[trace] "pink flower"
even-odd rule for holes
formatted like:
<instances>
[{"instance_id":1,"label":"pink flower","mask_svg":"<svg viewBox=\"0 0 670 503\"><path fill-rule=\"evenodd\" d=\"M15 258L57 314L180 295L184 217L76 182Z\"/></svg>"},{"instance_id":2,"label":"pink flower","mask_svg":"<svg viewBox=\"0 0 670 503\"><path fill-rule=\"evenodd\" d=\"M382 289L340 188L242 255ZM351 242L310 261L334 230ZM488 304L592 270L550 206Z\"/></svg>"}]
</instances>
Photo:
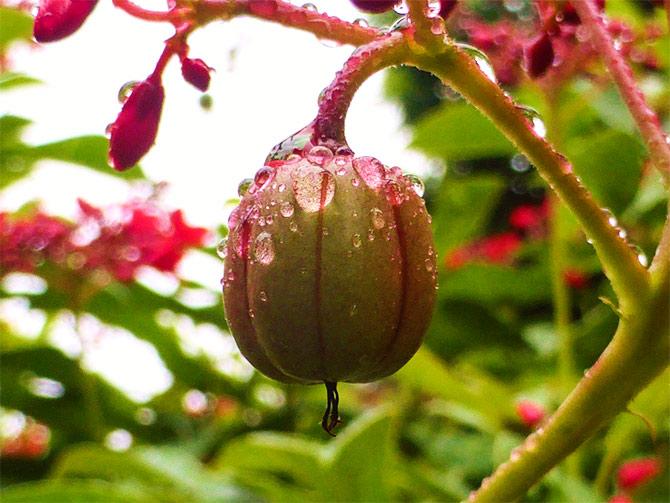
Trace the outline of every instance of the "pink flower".
<instances>
[{"instance_id":1,"label":"pink flower","mask_svg":"<svg viewBox=\"0 0 670 503\"><path fill-rule=\"evenodd\" d=\"M544 419L546 412L542 406L530 400L522 400L516 406L516 411L518 416L524 425L525 425L529 428L533 428Z\"/></svg>"},{"instance_id":2,"label":"pink flower","mask_svg":"<svg viewBox=\"0 0 670 503\"><path fill-rule=\"evenodd\" d=\"M196 59L184 58L182 61L181 71L184 79L198 89L203 92L207 91L210 83L210 71L213 70L200 59Z\"/></svg>"},{"instance_id":3,"label":"pink flower","mask_svg":"<svg viewBox=\"0 0 670 503\"><path fill-rule=\"evenodd\" d=\"M619 488L629 490L634 489L656 477L660 472L660 464L657 458L642 458L629 461L622 464L618 471L617 480Z\"/></svg>"},{"instance_id":4,"label":"pink flower","mask_svg":"<svg viewBox=\"0 0 670 503\"><path fill-rule=\"evenodd\" d=\"M543 33L529 45L525 49L524 53L526 70L532 79L538 78L545 74L552 64L555 56L551 39L547 33Z\"/></svg>"},{"instance_id":5,"label":"pink flower","mask_svg":"<svg viewBox=\"0 0 670 503\"><path fill-rule=\"evenodd\" d=\"M159 79L151 75L149 78L136 85L125 102L110 131L110 148L109 155L112 166L117 170L122 171L135 165L148 151L155 142L164 99L164 90Z\"/></svg>"},{"instance_id":6,"label":"pink flower","mask_svg":"<svg viewBox=\"0 0 670 503\"><path fill-rule=\"evenodd\" d=\"M50 42L62 39L70 35L79 29L97 4L97 0L40 0L33 28L33 35L36 41L41 42Z\"/></svg>"}]
</instances>

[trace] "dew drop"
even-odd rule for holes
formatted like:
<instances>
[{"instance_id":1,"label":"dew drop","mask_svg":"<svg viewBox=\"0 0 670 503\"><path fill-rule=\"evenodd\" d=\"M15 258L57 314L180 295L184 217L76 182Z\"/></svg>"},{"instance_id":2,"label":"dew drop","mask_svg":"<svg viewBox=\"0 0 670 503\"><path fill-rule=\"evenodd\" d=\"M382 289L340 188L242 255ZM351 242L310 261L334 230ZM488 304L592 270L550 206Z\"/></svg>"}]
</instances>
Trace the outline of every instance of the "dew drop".
<instances>
[{"instance_id":1,"label":"dew drop","mask_svg":"<svg viewBox=\"0 0 670 503\"><path fill-rule=\"evenodd\" d=\"M547 132L546 127L542 119L538 118L533 118L532 121L532 126L533 130L539 137L544 138L546 137Z\"/></svg>"},{"instance_id":2,"label":"dew drop","mask_svg":"<svg viewBox=\"0 0 670 503\"><path fill-rule=\"evenodd\" d=\"M130 81L123 84L120 88L117 95L119 103L125 103L132 93L135 88L141 82L137 81Z\"/></svg>"},{"instance_id":3,"label":"dew drop","mask_svg":"<svg viewBox=\"0 0 670 503\"><path fill-rule=\"evenodd\" d=\"M279 184L277 189L279 193L283 193L286 189L286 185L282 183L280 184Z\"/></svg>"},{"instance_id":4,"label":"dew drop","mask_svg":"<svg viewBox=\"0 0 670 503\"><path fill-rule=\"evenodd\" d=\"M380 229L384 227L385 223L385 219L382 211L378 208L372 208L370 211L370 215L372 224L375 229Z\"/></svg>"},{"instance_id":5,"label":"dew drop","mask_svg":"<svg viewBox=\"0 0 670 503\"><path fill-rule=\"evenodd\" d=\"M227 255L227 238L222 238L217 245L216 250L217 254L221 259L225 259Z\"/></svg>"},{"instance_id":6,"label":"dew drop","mask_svg":"<svg viewBox=\"0 0 670 503\"><path fill-rule=\"evenodd\" d=\"M342 168L347 165L347 160L345 156L338 155L334 160L335 165L339 167L338 171L342 170L342 173L338 173L338 174L342 174L346 171Z\"/></svg>"},{"instance_id":7,"label":"dew drop","mask_svg":"<svg viewBox=\"0 0 670 503\"><path fill-rule=\"evenodd\" d=\"M255 313L253 309L249 308L248 311L249 318L254 319L255 317Z\"/></svg>"},{"instance_id":8,"label":"dew drop","mask_svg":"<svg viewBox=\"0 0 670 503\"><path fill-rule=\"evenodd\" d=\"M239 183L238 188L238 194L241 198L242 197L249 191L249 189L254 182L251 178L245 178Z\"/></svg>"},{"instance_id":9,"label":"dew drop","mask_svg":"<svg viewBox=\"0 0 670 503\"><path fill-rule=\"evenodd\" d=\"M362 240L360 234L357 234L357 233L352 236L352 243L355 248L360 248L362 244Z\"/></svg>"},{"instance_id":10,"label":"dew drop","mask_svg":"<svg viewBox=\"0 0 670 503\"><path fill-rule=\"evenodd\" d=\"M353 24L357 25L357 26L365 28L369 27L369 23L365 19L361 18L358 18L353 21Z\"/></svg>"},{"instance_id":11,"label":"dew drop","mask_svg":"<svg viewBox=\"0 0 670 503\"><path fill-rule=\"evenodd\" d=\"M375 235L373 229L369 229L367 235L367 240L371 242L375 240Z\"/></svg>"},{"instance_id":12,"label":"dew drop","mask_svg":"<svg viewBox=\"0 0 670 503\"><path fill-rule=\"evenodd\" d=\"M297 232L298 228L298 226L296 222L295 221L291 221L289 224L289 230L292 232Z\"/></svg>"},{"instance_id":13,"label":"dew drop","mask_svg":"<svg viewBox=\"0 0 670 503\"><path fill-rule=\"evenodd\" d=\"M528 171L530 167L530 163L526 156L522 154L515 154L510 161L510 167L515 171L521 173Z\"/></svg>"},{"instance_id":14,"label":"dew drop","mask_svg":"<svg viewBox=\"0 0 670 503\"><path fill-rule=\"evenodd\" d=\"M308 152L307 157L308 160L320 166L324 166L333 159L333 153L328 147L324 146L315 146Z\"/></svg>"},{"instance_id":15,"label":"dew drop","mask_svg":"<svg viewBox=\"0 0 670 503\"><path fill-rule=\"evenodd\" d=\"M425 190L425 186L422 179L416 175L412 174L409 174L404 176L404 177L411 185L416 194L420 197L424 197L423 196Z\"/></svg>"},{"instance_id":16,"label":"dew drop","mask_svg":"<svg viewBox=\"0 0 670 503\"><path fill-rule=\"evenodd\" d=\"M342 176L346 174L346 170L344 167L340 167L335 170L335 174L339 176Z\"/></svg>"},{"instance_id":17,"label":"dew drop","mask_svg":"<svg viewBox=\"0 0 670 503\"><path fill-rule=\"evenodd\" d=\"M270 183L274 176L275 172L273 169L265 166L258 170L254 178L254 183L255 187L253 191L262 190Z\"/></svg>"},{"instance_id":18,"label":"dew drop","mask_svg":"<svg viewBox=\"0 0 670 503\"><path fill-rule=\"evenodd\" d=\"M385 184L384 191L388 201L394 206L398 206L404 201L404 197L398 185L395 181L390 181Z\"/></svg>"},{"instance_id":19,"label":"dew drop","mask_svg":"<svg viewBox=\"0 0 670 503\"><path fill-rule=\"evenodd\" d=\"M288 218L290 218L294 213L294 208L293 204L289 201L286 201L281 204L280 209L280 213L283 217Z\"/></svg>"},{"instance_id":20,"label":"dew drop","mask_svg":"<svg viewBox=\"0 0 670 503\"><path fill-rule=\"evenodd\" d=\"M382 185L386 178L386 171L382 163L378 160L372 157L369 157L360 157L353 160L353 167L363 180L370 188L377 189Z\"/></svg>"},{"instance_id":21,"label":"dew drop","mask_svg":"<svg viewBox=\"0 0 670 503\"><path fill-rule=\"evenodd\" d=\"M259 294L259 298L262 302L266 302L268 300L267 293L264 291L260 291Z\"/></svg>"},{"instance_id":22,"label":"dew drop","mask_svg":"<svg viewBox=\"0 0 670 503\"><path fill-rule=\"evenodd\" d=\"M111 136L111 134L115 124L112 122L113 123L109 123L105 128L105 132L104 130L105 136L109 139Z\"/></svg>"},{"instance_id":23,"label":"dew drop","mask_svg":"<svg viewBox=\"0 0 670 503\"><path fill-rule=\"evenodd\" d=\"M293 186L298 205L307 212L317 212L323 207L327 206L333 199L335 191L335 182L332 174L313 165L299 167Z\"/></svg>"},{"instance_id":24,"label":"dew drop","mask_svg":"<svg viewBox=\"0 0 670 503\"><path fill-rule=\"evenodd\" d=\"M275 256L274 246L271 234L267 232L262 232L255 238L254 249L254 255L256 260L260 263L266 265L270 264L273 260Z\"/></svg>"},{"instance_id":25,"label":"dew drop","mask_svg":"<svg viewBox=\"0 0 670 503\"><path fill-rule=\"evenodd\" d=\"M352 186L357 187L360 185L360 181L357 177L353 177L351 180L351 182Z\"/></svg>"},{"instance_id":26,"label":"dew drop","mask_svg":"<svg viewBox=\"0 0 670 503\"><path fill-rule=\"evenodd\" d=\"M434 268L433 262L431 259L427 258L424 262L426 270L429 272L432 272Z\"/></svg>"}]
</instances>

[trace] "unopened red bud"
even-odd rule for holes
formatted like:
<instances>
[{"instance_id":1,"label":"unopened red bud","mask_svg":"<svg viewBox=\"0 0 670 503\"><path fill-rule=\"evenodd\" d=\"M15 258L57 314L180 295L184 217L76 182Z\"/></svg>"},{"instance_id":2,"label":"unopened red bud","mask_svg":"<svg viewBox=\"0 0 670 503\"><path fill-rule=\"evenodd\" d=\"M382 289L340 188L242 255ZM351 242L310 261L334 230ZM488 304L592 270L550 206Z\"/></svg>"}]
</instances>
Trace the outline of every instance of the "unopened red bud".
<instances>
[{"instance_id":1,"label":"unopened red bud","mask_svg":"<svg viewBox=\"0 0 670 503\"><path fill-rule=\"evenodd\" d=\"M612 497L608 500L608 503L633 503L633 500L628 496L624 494L619 494Z\"/></svg>"},{"instance_id":2,"label":"unopened red bud","mask_svg":"<svg viewBox=\"0 0 670 503\"><path fill-rule=\"evenodd\" d=\"M79 29L94 8L98 0L40 0L33 28L33 35L36 41L41 42L50 42L62 39L70 35Z\"/></svg>"},{"instance_id":3,"label":"unopened red bud","mask_svg":"<svg viewBox=\"0 0 670 503\"><path fill-rule=\"evenodd\" d=\"M545 418L545 410L541 405L529 400L525 400L518 403L516 407L517 414L522 422L529 428L533 428Z\"/></svg>"},{"instance_id":4,"label":"unopened red bud","mask_svg":"<svg viewBox=\"0 0 670 503\"><path fill-rule=\"evenodd\" d=\"M545 73L552 64L554 59L554 51L551 39L547 33L543 33L540 37L534 40L530 45L526 47L525 54L525 58L526 68L531 78L539 78Z\"/></svg>"},{"instance_id":5,"label":"unopened red bud","mask_svg":"<svg viewBox=\"0 0 670 503\"><path fill-rule=\"evenodd\" d=\"M588 284L588 279L584 272L578 269L566 269L563 273L563 278L565 283L570 287L574 289L580 289L585 288Z\"/></svg>"},{"instance_id":6,"label":"unopened red bud","mask_svg":"<svg viewBox=\"0 0 670 503\"><path fill-rule=\"evenodd\" d=\"M440 5L440 9L439 14L442 18L447 19L453 10L457 6L458 0L441 0Z\"/></svg>"},{"instance_id":7,"label":"unopened red bud","mask_svg":"<svg viewBox=\"0 0 670 503\"><path fill-rule=\"evenodd\" d=\"M658 460L654 458L643 458L629 461L620 466L617 476L618 486L622 489L634 489L657 476L660 472L660 464Z\"/></svg>"},{"instance_id":8,"label":"unopened red bud","mask_svg":"<svg viewBox=\"0 0 670 503\"><path fill-rule=\"evenodd\" d=\"M110 147L109 156L112 166L117 170L122 171L135 165L148 151L155 142L164 99L164 90L160 82L155 79L150 78L137 84L124 104L116 120L112 125L110 131Z\"/></svg>"},{"instance_id":9,"label":"unopened red bud","mask_svg":"<svg viewBox=\"0 0 670 503\"><path fill-rule=\"evenodd\" d=\"M181 69L184 79L198 89L203 92L207 91L210 83L210 73L211 69L202 59L194 59L186 58L182 60L182 65Z\"/></svg>"},{"instance_id":10,"label":"unopened red bud","mask_svg":"<svg viewBox=\"0 0 670 503\"><path fill-rule=\"evenodd\" d=\"M375 13L382 13L392 9L398 0L350 0L358 9L366 12Z\"/></svg>"}]
</instances>

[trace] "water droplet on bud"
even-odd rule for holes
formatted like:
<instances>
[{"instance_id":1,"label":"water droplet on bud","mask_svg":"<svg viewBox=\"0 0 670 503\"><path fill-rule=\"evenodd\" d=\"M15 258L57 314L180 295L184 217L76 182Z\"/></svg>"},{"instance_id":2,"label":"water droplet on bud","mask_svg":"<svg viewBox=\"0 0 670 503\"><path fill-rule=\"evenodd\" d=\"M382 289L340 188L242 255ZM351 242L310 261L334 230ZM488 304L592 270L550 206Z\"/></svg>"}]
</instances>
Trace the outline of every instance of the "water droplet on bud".
<instances>
[{"instance_id":1,"label":"water droplet on bud","mask_svg":"<svg viewBox=\"0 0 670 503\"><path fill-rule=\"evenodd\" d=\"M266 265L270 264L273 260L275 256L274 245L271 234L267 232L262 232L255 238L254 251L254 257L260 263Z\"/></svg>"},{"instance_id":2,"label":"water droplet on bud","mask_svg":"<svg viewBox=\"0 0 670 503\"><path fill-rule=\"evenodd\" d=\"M245 178L239 183L238 188L238 195L239 197L243 197L248 191L250 187L254 182L253 180L249 178Z\"/></svg>"},{"instance_id":3,"label":"water droplet on bud","mask_svg":"<svg viewBox=\"0 0 670 503\"><path fill-rule=\"evenodd\" d=\"M374 208L370 210L370 214L373 227L376 229L380 229L384 227L385 223L383 212L378 208Z\"/></svg>"},{"instance_id":4,"label":"water droplet on bud","mask_svg":"<svg viewBox=\"0 0 670 503\"><path fill-rule=\"evenodd\" d=\"M357 233L352 236L352 243L355 248L360 248L362 243L362 240L360 234L357 234Z\"/></svg>"},{"instance_id":5,"label":"water droplet on bud","mask_svg":"<svg viewBox=\"0 0 670 503\"><path fill-rule=\"evenodd\" d=\"M419 197L423 197L424 192L425 188L424 184L421 178L416 175L412 174L406 174L405 178L411 185L415 192Z\"/></svg>"},{"instance_id":6,"label":"water droplet on bud","mask_svg":"<svg viewBox=\"0 0 670 503\"><path fill-rule=\"evenodd\" d=\"M300 207L307 212L315 212L326 206L332 201L335 191L335 182L332 174L313 165L301 166L293 183L296 200Z\"/></svg>"},{"instance_id":7,"label":"water droplet on bud","mask_svg":"<svg viewBox=\"0 0 670 503\"><path fill-rule=\"evenodd\" d=\"M119 90L117 96L119 102L123 104L129 97L132 93L134 89L140 82L138 81L129 81L122 85Z\"/></svg>"},{"instance_id":8,"label":"water droplet on bud","mask_svg":"<svg viewBox=\"0 0 670 503\"><path fill-rule=\"evenodd\" d=\"M227 255L227 238L222 238L217 245L216 250L217 254L221 259L225 259Z\"/></svg>"},{"instance_id":9,"label":"water droplet on bud","mask_svg":"<svg viewBox=\"0 0 670 503\"><path fill-rule=\"evenodd\" d=\"M294 213L294 208L293 204L289 201L286 201L281 204L280 209L280 213L283 217L288 218L290 218Z\"/></svg>"},{"instance_id":10,"label":"water droplet on bud","mask_svg":"<svg viewBox=\"0 0 670 503\"><path fill-rule=\"evenodd\" d=\"M333 153L328 147L322 146L315 146L308 152L307 157L308 160L320 166L323 166L330 162L333 157Z\"/></svg>"}]
</instances>

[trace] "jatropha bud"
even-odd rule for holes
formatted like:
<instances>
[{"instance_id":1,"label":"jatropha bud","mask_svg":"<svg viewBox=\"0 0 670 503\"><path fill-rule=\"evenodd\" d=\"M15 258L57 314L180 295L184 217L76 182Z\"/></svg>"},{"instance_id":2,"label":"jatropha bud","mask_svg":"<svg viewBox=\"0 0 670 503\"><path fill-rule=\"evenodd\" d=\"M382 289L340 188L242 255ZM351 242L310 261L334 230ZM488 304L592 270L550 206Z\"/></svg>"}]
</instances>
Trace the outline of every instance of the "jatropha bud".
<instances>
[{"instance_id":1,"label":"jatropha bud","mask_svg":"<svg viewBox=\"0 0 670 503\"><path fill-rule=\"evenodd\" d=\"M97 0L40 0L38 6L33 29L33 36L37 42L50 42L62 39L70 35L79 29L97 4Z\"/></svg>"},{"instance_id":2,"label":"jatropha bud","mask_svg":"<svg viewBox=\"0 0 670 503\"><path fill-rule=\"evenodd\" d=\"M219 251L225 258L223 285L226 318L242 353L261 373L283 382L308 384L325 383L329 402L321 425L329 433L339 422L336 383L340 381L355 383L371 382L394 373L406 363L418 349L430 321L436 294L436 260L429 218L422 196L422 184L418 178L403 174L399 168L388 168L372 157L354 157L347 147L335 153L325 146L317 145L279 160L269 160L243 188L241 201L229 219L229 238Z\"/></svg>"},{"instance_id":3,"label":"jatropha bud","mask_svg":"<svg viewBox=\"0 0 670 503\"><path fill-rule=\"evenodd\" d=\"M155 142L164 99L164 90L159 76L152 75L146 79L136 84L125 101L121 110L115 121L109 128L110 142L109 159L112 166L117 170L122 171L135 165L148 151Z\"/></svg>"},{"instance_id":4,"label":"jatropha bud","mask_svg":"<svg viewBox=\"0 0 670 503\"><path fill-rule=\"evenodd\" d=\"M526 68L531 78L538 78L545 74L553 63L554 59L554 51L552 42L549 34L545 32L537 38L526 48L524 52Z\"/></svg>"},{"instance_id":5,"label":"jatropha bud","mask_svg":"<svg viewBox=\"0 0 670 503\"><path fill-rule=\"evenodd\" d=\"M382 13L392 9L397 2L398 4L398 0L351 0L352 3L360 10L371 13Z\"/></svg>"},{"instance_id":6,"label":"jatropha bud","mask_svg":"<svg viewBox=\"0 0 670 503\"><path fill-rule=\"evenodd\" d=\"M181 63L181 71L184 79L189 83L201 91L206 92L209 87L211 77L210 73L212 69L201 59L184 58Z\"/></svg>"}]
</instances>

